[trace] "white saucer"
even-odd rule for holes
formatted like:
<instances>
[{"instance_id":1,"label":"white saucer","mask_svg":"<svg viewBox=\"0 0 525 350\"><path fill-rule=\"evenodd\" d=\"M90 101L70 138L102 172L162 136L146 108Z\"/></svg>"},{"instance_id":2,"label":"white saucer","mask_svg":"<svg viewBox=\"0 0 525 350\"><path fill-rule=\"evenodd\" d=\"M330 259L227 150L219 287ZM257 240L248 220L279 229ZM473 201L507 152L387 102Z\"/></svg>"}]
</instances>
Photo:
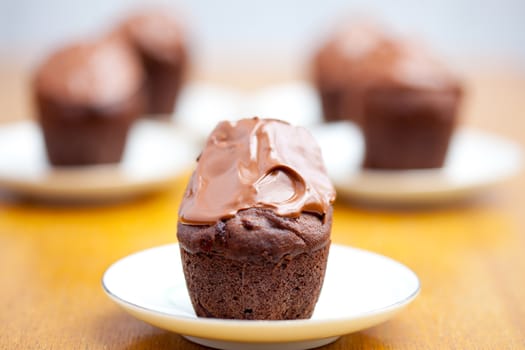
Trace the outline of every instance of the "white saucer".
<instances>
[{"instance_id":1,"label":"white saucer","mask_svg":"<svg viewBox=\"0 0 525 350\"><path fill-rule=\"evenodd\" d=\"M312 86L304 82L297 81L279 84L249 92L238 90L217 84L203 83L191 83L184 88L178 101L175 113L173 117L175 123L197 135L200 140L205 140L209 134L220 121L227 120L235 120L255 116L285 120L295 125L311 125L320 122L320 108L316 92Z\"/></svg>"},{"instance_id":2,"label":"white saucer","mask_svg":"<svg viewBox=\"0 0 525 350\"><path fill-rule=\"evenodd\" d=\"M252 95L249 108L246 112L266 118L271 118L284 120L294 125L309 126L321 122L321 109L316 90L309 83L298 81L294 81L286 83L278 84L261 89Z\"/></svg>"},{"instance_id":3,"label":"white saucer","mask_svg":"<svg viewBox=\"0 0 525 350\"><path fill-rule=\"evenodd\" d=\"M159 189L171 183L181 172L193 163L199 151L188 136L167 123L149 120L138 120L130 132L123 159L120 164L76 167L52 167L48 162L42 135L39 127L34 121L27 121L0 125L0 187L27 196L48 199L83 201L117 199Z\"/></svg>"},{"instance_id":4,"label":"white saucer","mask_svg":"<svg viewBox=\"0 0 525 350\"><path fill-rule=\"evenodd\" d=\"M269 349L305 349L321 346L335 341L339 336L373 326L387 320L406 306L417 296L420 286L417 276L405 266L384 256L358 249L332 244L324 285L313 318L306 320L276 321L254 321L199 318L195 315L188 295L182 270L178 244L173 244L150 249L133 254L114 263L105 273L102 280L103 287L110 298L135 317L159 327L182 334L191 341L207 346L224 349L246 349L250 350Z\"/></svg>"},{"instance_id":5,"label":"white saucer","mask_svg":"<svg viewBox=\"0 0 525 350\"><path fill-rule=\"evenodd\" d=\"M185 86L177 102L175 113L173 115L173 122L192 133L202 143L219 122L225 120L236 120L246 116L242 115L244 108L243 106L246 100L246 95L235 89L223 85L207 83L199 83L195 82Z\"/></svg>"},{"instance_id":6,"label":"white saucer","mask_svg":"<svg viewBox=\"0 0 525 350\"><path fill-rule=\"evenodd\" d=\"M522 155L518 145L508 140L490 133L466 127L459 128L451 140L449 151L444 167L440 169L383 171L384 170L365 170L361 168L364 152L363 138L358 128L350 123L341 122L329 124L319 125L311 128L321 147L327 170L336 187L338 194L350 198L377 202L405 204L428 203L466 198L503 181L520 171Z\"/></svg>"}]
</instances>

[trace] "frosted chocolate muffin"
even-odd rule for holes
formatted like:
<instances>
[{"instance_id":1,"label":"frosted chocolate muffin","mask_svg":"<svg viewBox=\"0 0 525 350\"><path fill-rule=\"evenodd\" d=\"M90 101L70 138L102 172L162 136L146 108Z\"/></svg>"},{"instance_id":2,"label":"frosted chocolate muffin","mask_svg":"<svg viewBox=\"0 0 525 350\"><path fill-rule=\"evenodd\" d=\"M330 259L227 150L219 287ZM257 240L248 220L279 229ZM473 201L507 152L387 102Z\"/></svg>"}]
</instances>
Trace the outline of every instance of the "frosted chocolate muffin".
<instances>
[{"instance_id":1,"label":"frosted chocolate muffin","mask_svg":"<svg viewBox=\"0 0 525 350\"><path fill-rule=\"evenodd\" d=\"M424 47L386 34L377 26L360 23L346 28L335 35L319 52L315 60L315 80L319 90L326 120L350 120L361 126L365 137L365 167L384 169L405 169L441 167L444 162L450 138L456 123L458 109L462 94L460 82L449 70Z\"/></svg>"},{"instance_id":2,"label":"frosted chocolate muffin","mask_svg":"<svg viewBox=\"0 0 525 350\"><path fill-rule=\"evenodd\" d=\"M180 207L177 237L179 241L185 278L193 306L198 316L215 318L280 320L287 319L302 319L311 317L323 283L329 249L332 218L332 203L335 198L335 192L327 176L318 146L306 129L292 126L282 121L254 118L219 124L210 135L189 183Z\"/></svg>"},{"instance_id":3,"label":"frosted chocolate muffin","mask_svg":"<svg viewBox=\"0 0 525 350\"><path fill-rule=\"evenodd\" d=\"M143 99L141 90L143 82L143 72L137 57L127 44L115 39L104 39L83 42L68 46L54 53L38 67L33 80L33 90L35 97L38 120L43 132L48 157L51 165L87 165L119 162L122 156L130 126L143 110Z\"/></svg>"},{"instance_id":4,"label":"frosted chocolate muffin","mask_svg":"<svg viewBox=\"0 0 525 350\"><path fill-rule=\"evenodd\" d=\"M165 12L157 11L147 11L130 17L122 24L119 30L140 55L146 75L146 89L148 100L147 114L164 114L173 112L177 96L182 85L187 67L188 57L184 34L177 20Z\"/></svg>"}]
</instances>

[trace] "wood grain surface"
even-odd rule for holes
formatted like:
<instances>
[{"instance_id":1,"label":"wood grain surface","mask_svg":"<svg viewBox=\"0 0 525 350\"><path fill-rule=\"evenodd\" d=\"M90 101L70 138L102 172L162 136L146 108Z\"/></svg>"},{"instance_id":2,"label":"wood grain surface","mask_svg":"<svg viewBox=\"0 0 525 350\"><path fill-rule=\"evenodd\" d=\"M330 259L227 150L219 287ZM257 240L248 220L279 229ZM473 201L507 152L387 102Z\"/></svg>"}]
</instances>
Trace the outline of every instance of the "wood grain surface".
<instances>
[{"instance_id":1,"label":"wood grain surface","mask_svg":"<svg viewBox=\"0 0 525 350\"><path fill-rule=\"evenodd\" d=\"M521 174L491 192L467 202L424 208L384 208L338 200L335 207L333 241L378 252L398 260L413 269L420 277L422 284L421 294L408 308L390 321L367 330L345 336L325 349L525 349L525 175ZM132 252L175 241L178 205L187 179L186 174L168 191L127 202L101 206L71 207L15 200L5 197L0 200L0 349L202 349L177 335L158 329L133 318L113 304L103 293L100 281L103 272L114 261ZM465 122L496 132L523 143L525 139L525 75L518 73L480 73L469 77L469 96L464 110ZM27 91L21 76L0 70L0 120L19 119L30 113Z\"/></svg>"}]
</instances>

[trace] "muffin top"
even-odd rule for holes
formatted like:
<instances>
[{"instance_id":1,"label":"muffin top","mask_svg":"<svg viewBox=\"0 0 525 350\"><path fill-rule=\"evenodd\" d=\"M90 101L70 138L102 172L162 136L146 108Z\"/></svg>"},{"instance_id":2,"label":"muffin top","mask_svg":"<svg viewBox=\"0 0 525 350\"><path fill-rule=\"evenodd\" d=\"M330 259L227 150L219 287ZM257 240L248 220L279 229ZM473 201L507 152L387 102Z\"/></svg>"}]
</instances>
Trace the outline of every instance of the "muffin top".
<instances>
[{"instance_id":1,"label":"muffin top","mask_svg":"<svg viewBox=\"0 0 525 350\"><path fill-rule=\"evenodd\" d=\"M69 104L87 106L106 106L121 101L136 93L141 88L143 81L143 72L138 58L126 43L115 38L105 38L103 39L81 42L60 49L45 60L37 69L34 79L34 85L39 94Z\"/></svg>"},{"instance_id":2,"label":"muffin top","mask_svg":"<svg viewBox=\"0 0 525 350\"><path fill-rule=\"evenodd\" d=\"M451 88L456 89L459 84L457 79L440 60L435 57L426 47L421 44L387 34L383 28L371 22L355 22L338 29L335 33L318 52L314 59L314 72L315 78L319 84L335 87L348 84L379 85L388 85L403 88L438 90Z\"/></svg>"},{"instance_id":3,"label":"muffin top","mask_svg":"<svg viewBox=\"0 0 525 350\"><path fill-rule=\"evenodd\" d=\"M185 50L185 42L183 30L178 21L172 16L165 11L155 10L150 10L131 16L123 22L119 30L142 54L151 56L162 61L175 63L184 60Z\"/></svg>"},{"instance_id":4,"label":"muffin top","mask_svg":"<svg viewBox=\"0 0 525 350\"><path fill-rule=\"evenodd\" d=\"M303 212L312 213L324 218L335 198L335 191L326 173L319 148L315 140L305 128L292 126L285 122L272 119L262 119L255 117L234 122L225 121L218 124L209 137L189 183L179 210L179 219L183 224L194 225L205 225L214 224L219 220L233 217L240 210L251 208L269 208L279 216L296 217Z\"/></svg>"}]
</instances>

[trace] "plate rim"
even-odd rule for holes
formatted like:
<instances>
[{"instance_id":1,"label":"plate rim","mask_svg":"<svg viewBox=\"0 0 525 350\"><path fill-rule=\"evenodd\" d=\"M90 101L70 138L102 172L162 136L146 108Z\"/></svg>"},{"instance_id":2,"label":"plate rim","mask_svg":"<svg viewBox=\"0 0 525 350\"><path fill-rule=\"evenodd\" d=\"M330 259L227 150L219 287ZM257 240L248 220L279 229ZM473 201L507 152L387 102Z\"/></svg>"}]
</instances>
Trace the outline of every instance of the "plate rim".
<instances>
[{"instance_id":1,"label":"plate rim","mask_svg":"<svg viewBox=\"0 0 525 350\"><path fill-rule=\"evenodd\" d=\"M478 179L464 183L448 183L447 186L442 185L432 188L428 187L411 191L387 190L374 191L371 184L361 186L358 177L362 176L369 177L383 177L383 181L405 179L416 178L420 180L426 177L430 182L432 177L446 179L446 166L433 169L406 169L398 170L364 169L360 167L351 170L348 174L349 181L345 180L341 171L329 175L335 187L341 198L389 204L412 204L437 203L467 198L500 184L518 175L524 169L524 153L522 144L505 136L470 125L461 125L456 128L450 141L450 145L458 135L466 134L479 136L504 145L507 149L511 149L512 155L515 159L515 163L502 172L487 179ZM346 122L338 122L350 124L353 128L354 124Z\"/></svg>"},{"instance_id":2,"label":"plate rim","mask_svg":"<svg viewBox=\"0 0 525 350\"><path fill-rule=\"evenodd\" d=\"M374 309L348 317L342 317L328 318L319 320L313 319L287 320L246 320L224 319L204 318L173 314L166 312L154 310L125 300L111 292L106 285L105 280L108 273L113 267L122 261L145 252L151 252L160 249L179 249L179 243L170 243L141 250L130 254L112 263L105 271L101 279L102 288L107 296L129 313L137 318L161 328L170 330L179 334L209 339L238 342L247 341L261 343L288 342L326 338L343 335L384 322L412 302L421 292L421 281L414 271L402 263L384 255L363 249L335 243L331 245L337 249L351 250L388 261L397 265L412 275L416 282L417 288L402 299L386 306ZM213 337L208 336L206 331L192 331L183 333L171 327L160 326L135 315L145 313L157 316L165 320L179 324L189 323L193 326L201 326L201 330L211 326L230 331L230 334L223 334ZM244 329L258 329L264 326L264 332L261 331L259 337L245 336L240 332L236 334L231 333L232 329L238 331L240 327ZM284 332L293 329L302 328L307 327L312 331L310 335L300 337ZM356 328L344 326L348 323L364 318L371 320ZM322 336L319 336L318 326L332 324L331 330L322 332ZM273 338L267 339L268 333L272 333ZM342 328L349 329L349 331L341 331ZM129 310L134 309L135 313Z\"/></svg>"},{"instance_id":3,"label":"plate rim","mask_svg":"<svg viewBox=\"0 0 525 350\"><path fill-rule=\"evenodd\" d=\"M58 184L50 185L45 183L45 179L22 179L0 173L0 189L15 194L38 199L48 200L85 201L102 201L132 197L140 195L144 193L157 191L170 185L191 168L191 161L189 156L187 162L176 171L165 173L146 179L136 179L130 178L124 185L120 181L109 184L103 184L75 187ZM170 128L170 132L174 132L177 139L184 138L179 142L188 145L190 150L196 150L198 146L197 141L186 133L177 124L167 120L157 120L144 117L140 117L133 126L141 125L145 127L164 128ZM82 174L87 177L90 172L119 172L123 162L113 164L100 164L88 166L56 167L50 166L50 174L54 173L60 176L68 176L68 174ZM4 131L8 128L18 128L23 127L38 128L38 122L30 118L3 123L0 123L0 130Z\"/></svg>"}]
</instances>

